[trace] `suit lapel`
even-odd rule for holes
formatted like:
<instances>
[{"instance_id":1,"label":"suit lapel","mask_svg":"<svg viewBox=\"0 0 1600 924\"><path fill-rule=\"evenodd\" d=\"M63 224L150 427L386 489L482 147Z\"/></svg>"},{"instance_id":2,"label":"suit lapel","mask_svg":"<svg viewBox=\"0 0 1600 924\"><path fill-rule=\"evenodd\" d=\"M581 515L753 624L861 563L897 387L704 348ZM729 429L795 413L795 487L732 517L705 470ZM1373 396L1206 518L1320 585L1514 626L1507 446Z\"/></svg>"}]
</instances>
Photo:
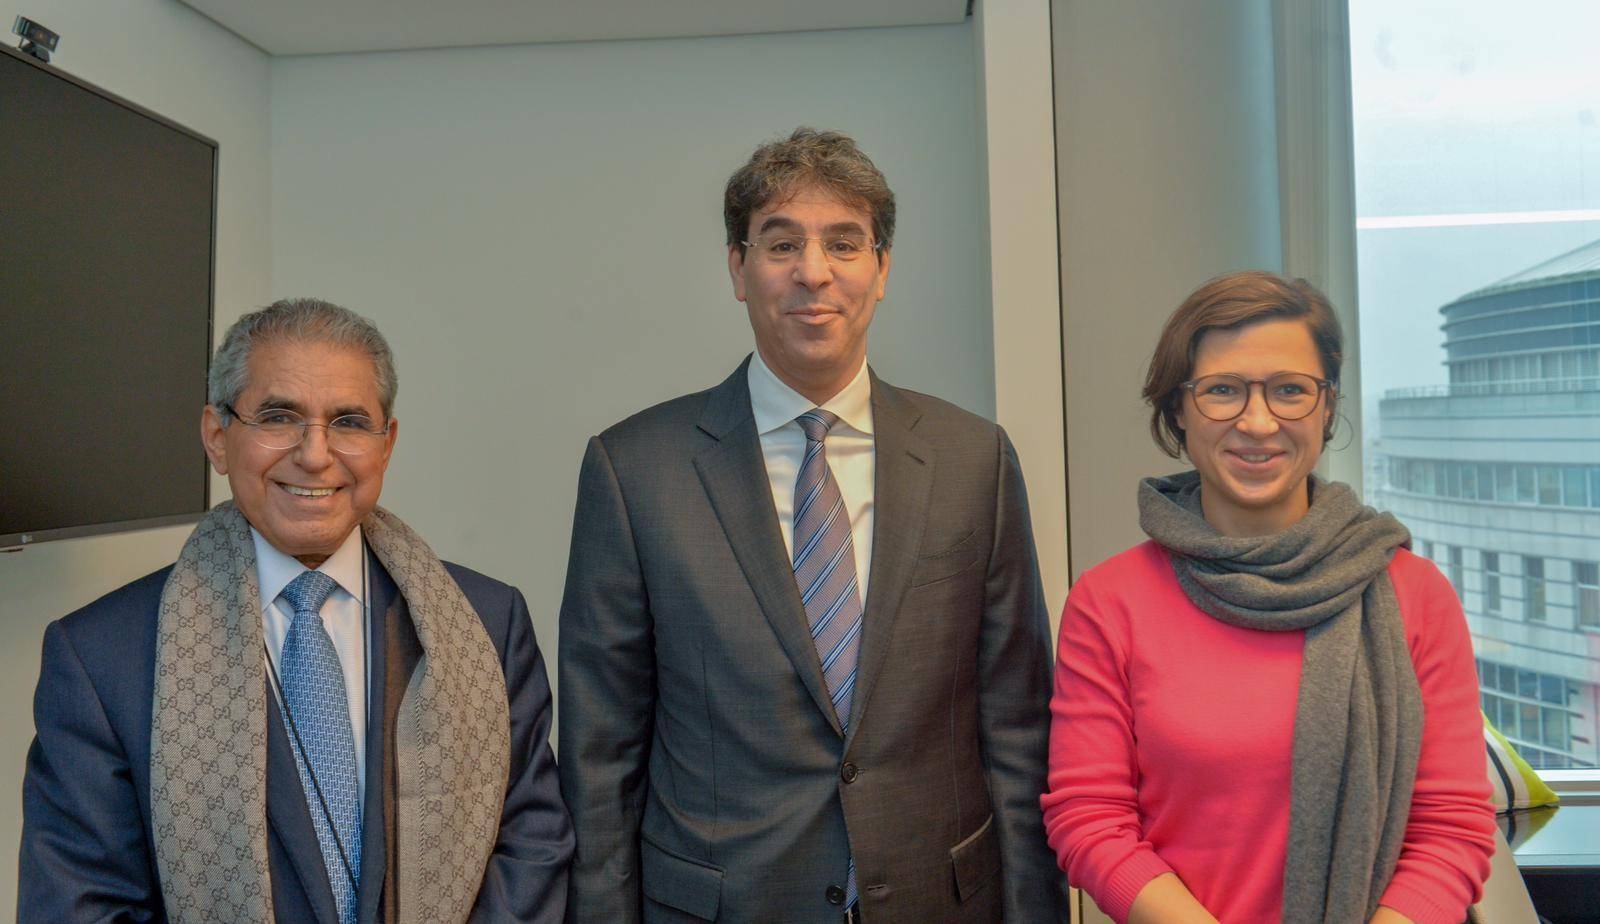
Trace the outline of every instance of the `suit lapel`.
<instances>
[{"instance_id":1,"label":"suit lapel","mask_svg":"<svg viewBox=\"0 0 1600 924\"><path fill-rule=\"evenodd\" d=\"M275 693L268 691L267 803L268 822L285 847L291 869L272 868L271 876L297 875L317 921L327 924L337 924L337 911L326 871L289 739ZM295 913L288 909L278 909L279 913Z\"/></svg>"},{"instance_id":2,"label":"suit lapel","mask_svg":"<svg viewBox=\"0 0 1600 924\"><path fill-rule=\"evenodd\" d=\"M696 470L738 562L776 636L806 688L837 733L843 734L834 712L774 510L767 473L751 408L747 380L748 357L735 373L711 391L698 428L710 439L694 458Z\"/></svg>"},{"instance_id":3,"label":"suit lapel","mask_svg":"<svg viewBox=\"0 0 1600 924\"><path fill-rule=\"evenodd\" d=\"M932 488L935 457L932 447L912 430L922 414L901 392L879 380L874 372L871 376L875 455L873 542L868 592L864 605L864 624L850 728L853 736L888 653L893 628L920 550Z\"/></svg>"},{"instance_id":4,"label":"suit lapel","mask_svg":"<svg viewBox=\"0 0 1600 924\"><path fill-rule=\"evenodd\" d=\"M373 779L381 779L381 815L386 844L398 844L398 767L393 749L386 746L395 742L400 709L407 689L422 660L424 652L404 600L397 592L386 612L386 642L382 724L386 747L380 777L373 777L369 769L369 788ZM390 850L383 873L387 888L380 904L381 920L393 922L400 918L397 903L400 859L399 850ZM369 869L364 857L363 869Z\"/></svg>"},{"instance_id":5,"label":"suit lapel","mask_svg":"<svg viewBox=\"0 0 1600 924\"><path fill-rule=\"evenodd\" d=\"M384 891L384 875L386 867L386 830L384 810L384 769L388 751L385 717L388 658L388 642L395 620L402 618L398 590L390 576L369 549L366 555L369 622L367 644L368 657L367 684L369 694L365 767L365 792L363 804L362 858L357 900L357 920L366 924L377 920L380 900Z\"/></svg>"}]
</instances>

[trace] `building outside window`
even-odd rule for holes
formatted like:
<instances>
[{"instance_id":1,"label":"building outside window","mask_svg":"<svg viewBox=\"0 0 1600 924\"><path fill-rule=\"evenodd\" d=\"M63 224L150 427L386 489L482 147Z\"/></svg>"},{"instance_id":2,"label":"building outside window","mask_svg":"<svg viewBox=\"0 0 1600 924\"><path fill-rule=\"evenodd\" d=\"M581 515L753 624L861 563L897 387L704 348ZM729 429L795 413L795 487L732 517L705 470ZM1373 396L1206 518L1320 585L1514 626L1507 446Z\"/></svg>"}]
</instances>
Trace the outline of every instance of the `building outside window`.
<instances>
[{"instance_id":1,"label":"building outside window","mask_svg":"<svg viewBox=\"0 0 1600 924\"><path fill-rule=\"evenodd\" d=\"M1483 709L1536 768L1600 768L1600 367L1600 58L1592 38L1600 32L1600 5L1588 0L1535 0L1512 6L1494 0L1349 0L1356 197L1363 466L1367 501L1396 514L1422 548L1434 548L1462 602L1477 655Z\"/></svg>"}]
</instances>

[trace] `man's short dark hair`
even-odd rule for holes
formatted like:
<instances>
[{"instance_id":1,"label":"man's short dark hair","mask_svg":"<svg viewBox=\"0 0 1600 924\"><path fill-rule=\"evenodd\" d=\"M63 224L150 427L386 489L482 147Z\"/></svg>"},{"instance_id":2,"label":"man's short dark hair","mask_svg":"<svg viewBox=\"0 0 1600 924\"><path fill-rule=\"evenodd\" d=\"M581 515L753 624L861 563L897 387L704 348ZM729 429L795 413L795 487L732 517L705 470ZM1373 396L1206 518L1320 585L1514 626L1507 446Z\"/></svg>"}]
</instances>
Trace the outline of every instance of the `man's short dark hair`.
<instances>
[{"instance_id":1,"label":"man's short dark hair","mask_svg":"<svg viewBox=\"0 0 1600 924\"><path fill-rule=\"evenodd\" d=\"M799 127L786 138L763 144L729 180L725 189L724 212L728 246L739 246L742 255L744 241L748 239L750 216L756 211L782 201L809 187L821 188L849 206L863 209L871 215L873 236L885 251L892 245L896 211L894 196L883 175L850 137L842 133Z\"/></svg>"}]
</instances>

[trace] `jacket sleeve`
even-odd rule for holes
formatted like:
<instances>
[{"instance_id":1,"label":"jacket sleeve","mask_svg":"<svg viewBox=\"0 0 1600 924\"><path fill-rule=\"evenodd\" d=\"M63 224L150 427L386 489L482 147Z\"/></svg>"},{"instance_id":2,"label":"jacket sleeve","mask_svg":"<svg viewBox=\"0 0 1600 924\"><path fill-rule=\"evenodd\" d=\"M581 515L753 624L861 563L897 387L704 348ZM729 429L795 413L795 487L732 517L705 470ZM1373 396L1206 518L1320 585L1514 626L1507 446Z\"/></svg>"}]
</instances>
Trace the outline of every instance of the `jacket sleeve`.
<instances>
[{"instance_id":1,"label":"jacket sleeve","mask_svg":"<svg viewBox=\"0 0 1600 924\"><path fill-rule=\"evenodd\" d=\"M1046 751L1049 731L1049 629L1021 469L1009 438L1000 430L997 440L999 456L995 531L985 584L985 601L978 652L980 741L986 764L1000 846L1006 922L1059 921L1066 915L1065 882L1054 864L1044 837L1038 798L1044 787Z\"/></svg>"},{"instance_id":2,"label":"jacket sleeve","mask_svg":"<svg viewBox=\"0 0 1600 924\"><path fill-rule=\"evenodd\" d=\"M23 826L20 850L17 918L18 922L138 922L164 919L157 877L149 850L128 752L105 710L98 692L61 622L45 630L41 672L33 706L36 735L29 750L23 786Z\"/></svg>"},{"instance_id":3,"label":"jacket sleeve","mask_svg":"<svg viewBox=\"0 0 1600 924\"><path fill-rule=\"evenodd\" d=\"M1049 788L1041 800L1049 843L1070 883L1088 892L1098 906L1115 920L1126 920L1134 898L1151 879L1172 870L1144 836L1138 813L1136 761L1126 627L1097 596L1093 574L1080 579L1070 592L1062 618L1057 653L1049 751Z\"/></svg>"},{"instance_id":4,"label":"jacket sleeve","mask_svg":"<svg viewBox=\"0 0 1600 924\"><path fill-rule=\"evenodd\" d=\"M577 840L567 914L568 922L638 922L642 913L639 836L646 791L656 683L651 616L625 499L603 442L591 438L581 471L565 590L560 613L559 694L563 707L560 731L561 789L572 814Z\"/></svg>"},{"instance_id":5,"label":"jacket sleeve","mask_svg":"<svg viewBox=\"0 0 1600 924\"><path fill-rule=\"evenodd\" d=\"M470 920L477 922L519 921L559 924L563 916L574 837L561 795L556 762L549 743L553 709L546 668L534 635L525 600L520 592L513 590L502 664L509 700L511 755L508 787L498 836Z\"/></svg>"},{"instance_id":6,"label":"jacket sleeve","mask_svg":"<svg viewBox=\"0 0 1600 924\"><path fill-rule=\"evenodd\" d=\"M1392 568L1424 708L1423 738L1410 811L1396 870L1379 902L1422 924L1463 921L1468 905L1480 898L1494 847L1493 820L1474 655L1467 626L1454 590L1432 564L1402 551Z\"/></svg>"}]
</instances>

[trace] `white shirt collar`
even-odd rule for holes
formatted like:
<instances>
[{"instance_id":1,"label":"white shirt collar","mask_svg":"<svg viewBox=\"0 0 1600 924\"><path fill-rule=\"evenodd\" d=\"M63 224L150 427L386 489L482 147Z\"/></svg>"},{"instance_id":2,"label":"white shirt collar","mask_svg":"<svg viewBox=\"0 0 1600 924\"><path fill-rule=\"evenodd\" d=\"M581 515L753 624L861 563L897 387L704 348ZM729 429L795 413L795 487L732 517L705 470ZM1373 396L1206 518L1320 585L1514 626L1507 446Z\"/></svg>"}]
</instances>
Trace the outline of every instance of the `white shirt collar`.
<instances>
[{"instance_id":1,"label":"white shirt collar","mask_svg":"<svg viewBox=\"0 0 1600 924\"><path fill-rule=\"evenodd\" d=\"M251 527L256 556L256 565L263 610L271 605L292 580L307 569L302 563L272 546L255 528ZM365 605L362 594L363 586L363 556L364 548L360 528L352 530L337 550L317 569L335 580L339 587L356 600L358 604Z\"/></svg>"},{"instance_id":2,"label":"white shirt collar","mask_svg":"<svg viewBox=\"0 0 1600 924\"><path fill-rule=\"evenodd\" d=\"M753 413L758 432L764 434L794 422L797 417L817 406L785 383L766 365L758 351L754 351L747 372L747 378ZM839 417L841 422L859 433L870 435L874 432L871 405L871 387L867 364L864 359L860 368L846 387L820 406Z\"/></svg>"}]
</instances>

